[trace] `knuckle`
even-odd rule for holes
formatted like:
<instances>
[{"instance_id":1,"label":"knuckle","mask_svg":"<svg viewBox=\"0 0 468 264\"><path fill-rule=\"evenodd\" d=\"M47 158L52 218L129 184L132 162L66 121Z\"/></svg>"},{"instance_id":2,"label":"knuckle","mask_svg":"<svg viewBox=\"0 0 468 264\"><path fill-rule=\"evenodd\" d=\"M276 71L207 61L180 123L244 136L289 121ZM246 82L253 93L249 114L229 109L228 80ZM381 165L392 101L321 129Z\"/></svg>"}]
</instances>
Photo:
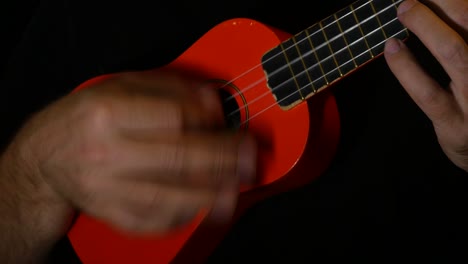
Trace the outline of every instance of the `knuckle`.
<instances>
[{"instance_id":1,"label":"knuckle","mask_svg":"<svg viewBox=\"0 0 468 264\"><path fill-rule=\"evenodd\" d=\"M462 27L462 29L467 30L468 30L468 3L465 2L464 6L458 9L457 8L457 12L455 15L453 19L455 23L456 23Z\"/></svg>"},{"instance_id":2,"label":"knuckle","mask_svg":"<svg viewBox=\"0 0 468 264\"><path fill-rule=\"evenodd\" d=\"M461 37L454 37L447 40L439 47L439 53L447 62L456 67L462 69L466 69L468 64L468 47L465 41L462 40Z\"/></svg>"},{"instance_id":3,"label":"knuckle","mask_svg":"<svg viewBox=\"0 0 468 264\"><path fill-rule=\"evenodd\" d=\"M82 110L80 113L80 118L85 125L85 129L93 131L97 129L101 129L105 127L111 123L113 114L112 113L112 108L110 103L105 100L102 100L102 98L93 98L95 99L85 101L81 106Z\"/></svg>"},{"instance_id":4,"label":"knuckle","mask_svg":"<svg viewBox=\"0 0 468 264\"><path fill-rule=\"evenodd\" d=\"M105 162L110 156L111 151L106 139L107 131L110 125L112 117L111 109L106 103L96 102L89 102L81 113L79 119L80 143L77 148L79 157L84 161L89 162L92 164L101 163Z\"/></svg>"}]
</instances>

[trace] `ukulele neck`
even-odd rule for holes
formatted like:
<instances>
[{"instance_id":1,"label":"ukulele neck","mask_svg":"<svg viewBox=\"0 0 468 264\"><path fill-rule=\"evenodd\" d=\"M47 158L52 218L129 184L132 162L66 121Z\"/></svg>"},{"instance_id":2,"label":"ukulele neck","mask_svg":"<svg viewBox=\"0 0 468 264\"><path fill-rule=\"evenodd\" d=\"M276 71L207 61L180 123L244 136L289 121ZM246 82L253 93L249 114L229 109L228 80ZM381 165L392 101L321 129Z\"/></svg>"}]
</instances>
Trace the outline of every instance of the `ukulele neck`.
<instances>
[{"instance_id":1,"label":"ukulele neck","mask_svg":"<svg viewBox=\"0 0 468 264\"><path fill-rule=\"evenodd\" d=\"M262 58L262 65L267 77L267 84L279 106L287 110L302 102L375 58L383 53L385 41L391 38L404 39L408 37L408 31L400 22L397 17L397 7L404 0L359 0L284 41L264 54Z\"/></svg>"}]
</instances>

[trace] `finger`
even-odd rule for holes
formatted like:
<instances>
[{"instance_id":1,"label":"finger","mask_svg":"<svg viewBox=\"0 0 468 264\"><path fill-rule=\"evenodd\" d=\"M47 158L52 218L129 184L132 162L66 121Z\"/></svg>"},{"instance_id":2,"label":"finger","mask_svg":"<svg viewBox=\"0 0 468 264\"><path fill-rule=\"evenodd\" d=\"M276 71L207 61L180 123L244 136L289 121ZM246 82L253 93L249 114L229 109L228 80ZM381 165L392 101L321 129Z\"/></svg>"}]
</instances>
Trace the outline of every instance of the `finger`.
<instances>
[{"instance_id":1,"label":"finger","mask_svg":"<svg viewBox=\"0 0 468 264\"><path fill-rule=\"evenodd\" d=\"M224 223L232 218L235 211L237 205L237 201L239 194L239 186L238 182L232 181L234 182L229 182L224 183L218 191L216 199L214 203L209 212L207 219L213 222L218 223Z\"/></svg>"},{"instance_id":2,"label":"finger","mask_svg":"<svg viewBox=\"0 0 468 264\"><path fill-rule=\"evenodd\" d=\"M158 70L139 71L129 72L123 72L113 79L121 84L120 88L128 93L132 93L143 94L147 96L152 96L173 98L186 99L194 99L194 93L201 87L203 82L201 79L181 73L181 72L158 69Z\"/></svg>"},{"instance_id":3,"label":"finger","mask_svg":"<svg viewBox=\"0 0 468 264\"><path fill-rule=\"evenodd\" d=\"M256 147L253 139L247 136L241 137L237 135L225 134L192 134L187 136L155 137L142 141L124 138L116 148L125 151L119 151L114 158L117 172L123 170L125 177L135 177L146 180L161 181L172 184L181 184L187 186L216 188L225 182L235 180L247 184L253 183L255 174L256 158Z\"/></svg>"},{"instance_id":4,"label":"finger","mask_svg":"<svg viewBox=\"0 0 468 264\"><path fill-rule=\"evenodd\" d=\"M466 75L468 59L468 48L464 39L426 6L414 0L407 0L400 5L398 10L400 21L406 26L418 37L438 60L447 72L453 81L461 88L466 82Z\"/></svg>"},{"instance_id":5,"label":"finger","mask_svg":"<svg viewBox=\"0 0 468 264\"><path fill-rule=\"evenodd\" d=\"M120 79L125 83L129 83L126 87L140 93L159 97L170 98L179 101L183 101L189 104L195 105L200 104L206 110L208 115L219 122L223 122L222 106L217 93L217 87L206 82L199 76L191 75L185 72L158 69L148 71L123 73Z\"/></svg>"},{"instance_id":6,"label":"finger","mask_svg":"<svg viewBox=\"0 0 468 264\"><path fill-rule=\"evenodd\" d=\"M452 95L440 87L440 85L427 74L421 67L405 45L399 40L395 39L391 39L386 43L384 55L391 70L411 97L422 110L435 124L440 125L451 121L458 116L458 110L457 105Z\"/></svg>"},{"instance_id":7,"label":"finger","mask_svg":"<svg viewBox=\"0 0 468 264\"><path fill-rule=\"evenodd\" d=\"M191 221L202 209L209 210L215 202L217 193L212 190L192 189L169 185L163 185L151 182L126 180L124 181L119 181L109 182L100 188L100 196L91 204L87 204L84 208L88 208L87 213L97 218L110 223L120 229L137 233L150 232L163 233L169 230L187 223Z\"/></svg>"},{"instance_id":8,"label":"finger","mask_svg":"<svg viewBox=\"0 0 468 264\"><path fill-rule=\"evenodd\" d=\"M465 0L426 0L428 6L432 9L456 30L466 41L468 37L468 2Z\"/></svg>"},{"instance_id":9,"label":"finger","mask_svg":"<svg viewBox=\"0 0 468 264\"><path fill-rule=\"evenodd\" d=\"M88 89L80 93L83 102L82 107L91 119L97 125L107 124L120 130L124 133L132 131L146 131L150 133L155 133L162 131L176 133L186 129L207 129L218 128L221 110L217 109L216 100L212 92L200 91L205 97L204 101L209 100L214 102L211 107L213 111L207 111L205 107L199 101L189 101L177 100L165 97L154 97L141 94L128 94L112 90L103 94L98 94L92 89ZM106 84L115 87L116 85L110 84ZM211 95L211 99L205 99ZM92 96L87 96L90 92Z\"/></svg>"}]
</instances>

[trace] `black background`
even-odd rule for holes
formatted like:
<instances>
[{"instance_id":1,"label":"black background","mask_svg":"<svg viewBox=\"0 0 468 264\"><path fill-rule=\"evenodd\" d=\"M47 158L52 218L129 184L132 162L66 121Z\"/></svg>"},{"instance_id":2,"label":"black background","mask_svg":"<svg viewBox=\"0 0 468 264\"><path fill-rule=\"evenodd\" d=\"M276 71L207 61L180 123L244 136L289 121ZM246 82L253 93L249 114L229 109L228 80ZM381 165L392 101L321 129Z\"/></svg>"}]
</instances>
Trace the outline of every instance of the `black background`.
<instances>
[{"instance_id":1,"label":"black background","mask_svg":"<svg viewBox=\"0 0 468 264\"><path fill-rule=\"evenodd\" d=\"M382 56L371 64L333 86L342 120L342 134L338 154L328 171L317 180L299 189L270 198L251 208L234 227L210 258L208 263L242 263L252 261L282 263L327 263L339 260L350 262L400 262L404 260L427 260L440 263L466 262L468 258L467 249L467 176L447 160L439 147L430 122L410 99L389 71ZM221 21L236 17L250 17L291 33L296 33L352 2L348 0L302 2L293 0L283 2L261 1L109 1L26 0L20 1L2 1L0 9L2 19L1 82L1 138L4 145L26 117L54 99L64 95L84 80L103 73L132 69L146 69L160 66L170 62L206 31ZM442 83L446 83L447 78L424 47L412 35L407 44L415 51L428 71ZM54 251L60 263L71 263L73 258L72 250L65 238Z\"/></svg>"}]
</instances>

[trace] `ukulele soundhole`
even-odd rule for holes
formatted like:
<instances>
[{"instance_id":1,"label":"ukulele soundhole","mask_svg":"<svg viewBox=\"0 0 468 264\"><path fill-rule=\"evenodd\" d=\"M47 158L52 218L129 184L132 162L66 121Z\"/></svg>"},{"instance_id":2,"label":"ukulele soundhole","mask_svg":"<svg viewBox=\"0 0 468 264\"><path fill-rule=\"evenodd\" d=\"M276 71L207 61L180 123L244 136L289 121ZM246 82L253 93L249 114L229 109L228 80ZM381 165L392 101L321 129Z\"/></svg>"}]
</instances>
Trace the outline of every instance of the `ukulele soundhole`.
<instances>
[{"instance_id":1,"label":"ukulele soundhole","mask_svg":"<svg viewBox=\"0 0 468 264\"><path fill-rule=\"evenodd\" d=\"M229 92L223 89L219 89L219 94L222 104L223 111L225 119L225 121L228 127L234 130L238 130L240 128L241 124L241 118L239 106L236 100L234 100Z\"/></svg>"}]
</instances>

